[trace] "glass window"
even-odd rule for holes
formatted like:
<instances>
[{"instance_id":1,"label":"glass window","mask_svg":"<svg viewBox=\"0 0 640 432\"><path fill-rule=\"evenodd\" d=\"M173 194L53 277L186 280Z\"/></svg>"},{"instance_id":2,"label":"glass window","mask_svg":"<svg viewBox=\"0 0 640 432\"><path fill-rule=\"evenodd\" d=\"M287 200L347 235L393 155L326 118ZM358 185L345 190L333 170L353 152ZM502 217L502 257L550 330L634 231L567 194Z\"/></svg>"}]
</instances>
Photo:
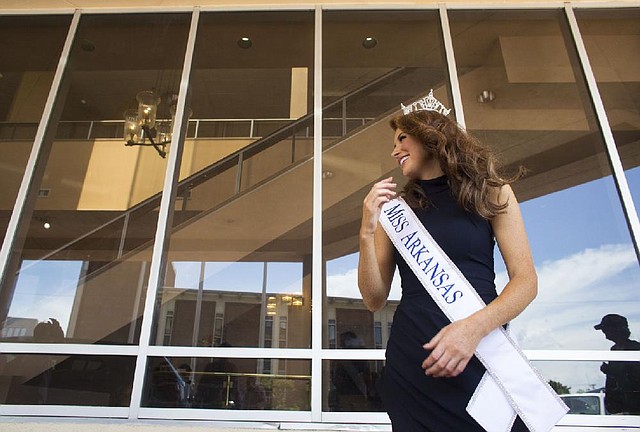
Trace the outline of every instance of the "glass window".
<instances>
[{"instance_id":1,"label":"glass window","mask_svg":"<svg viewBox=\"0 0 640 432\"><path fill-rule=\"evenodd\" d=\"M310 362L306 360L278 359L251 359L218 357L206 358L181 358L164 357L149 359L142 403L142 407L253 410L285 410L306 411L310 410ZM276 374L260 370L260 364L268 361L277 368L281 365L284 371Z\"/></svg>"},{"instance_id":2,"label":"glass window","mask_svg":"<svg viewBox=\"0 0 640 432\"><path fill-rule=\"evenodd\" d=\"M636 323L640 318L638 279L640 270L606 156L605 149L595 118L563 10L534 10L528 11L453 11L449 14L467 129L495 149L505 172L512 173L521 165L529 172L513 186L520 203L539 278L539 297L512 323L523 349L605 349L606 343L593 329L605 314L617 313ZM499 290L507 283L507 273L496 249L496 284Z\"/></svg>"},{"instance_id":3,"label":"glass window","mask_svg":"<svg viewBox=\"0 0 640 432\"><path fill-rule=\"evenodd\" d=\"M87 355L10 354L2 354L0 360L0 403L8 405L61 405L129 407L136 357Z\"/></svg>"},{"instance_id":4,"label":"glass window","mask_svg":"<svg viewBox=\"0 0 640 432\"><path fill-rule=\"evenodd\" d=\"M400 103L408 104L427 94L431 88L442 102L451 107L439 16L435 11L328 11L323 14L323 133L326 138L323 156L323 237L326 289L324 316L325 328L334 329L335 334L324 335L324 347L344 348L340 343L340 335L349 332L355 333L365 348L386 347L388 332L380 345L374 341L374 320L385 327L391 321L400 297L399 279L395 277L389 300L384 308L374 314L368 312L361 299L357 284L358 238L363 200L373 183L384 177L392 176L400 183L403 178L391 153L393 133L388 124L389 119L400 112ZM325 324L333 320L335 324L331 327Z\"/></svg>"},{"instance_id":5,"label":"glass window","mask_svg":"<svg viewBox=\"0 0 640 432\"><path fill-rule=\"evenodd\" d=\"M7 227L15 202L36 133L49 92L71 19L67 16L39 16L35 17L17 16L0 16L0 104L0 153L2 157L0 168L0 237L4 239ZM40 192L45 195L48 190L44 189Z\"/></svg>"},{"instance_id":6,"label":"glass window","mask_svg":"<svg viewBox=\"0 0 640 432\"><path fill-rule=\"evenodd\" d=\"M33 341L35 324L55 321L65 336L58 342L125 344L137 343L160 196L166 162L152 146L125 146L123 110L138 107L137 93L150 90L160 95L160 105L147 112L148 105L141 113L149 119L155 115L159 124L170 119L171 94L176 93L183 62L190 20L190 14L122 14L117 15L88 15L81 18L51 123L53 139L45 139L37 177L27 199L27 207L35 210L25 213L20 225L17 244L3 283L0 322L30 321L29 332L18 341ZM118 138L96 139L72 131L70 127L91 127L98 123L117 121L121 130ZM48 87L32 94L45 98ZM148 128L144 143L148 145L153 128Z\"/></svg>"},{"instance_id":7,"label":"glass window","mask_svg":"<svg viewBox=\"0 0 640 432\"><path fill-rule=\"evenodd\" d=\"M534 366L547 378L550 385L560 396L569 408L568 414L601 415L640 415L640 361L614 361L610 360L605 362L581 361L539 361L533 362ZM629 341L626 348L618 347L618 349L640 349L640 344L636 341Z\"/></svg>"},{"instance_id":8,"label":"glass window","mask_svg":"<svg viewBox=\"0 0 640 432\"><path fill-rule=\"evenodd\" d=\"M384 363L383 361L343 360L323 361L323 410L337 412L360 412L364 411L377 412L383 412L384 408L378 390L379 383Z\"/></svg>"},{"instance_id":9,"label":"glass window","mask_svg":"<svg viewBox=\"0 0 640 432\"><path fill-rule=\"evenodd\" d=\"M313 123L311 87L313 83L313 12L251 12L247 13L206 13L201 15L195 48L190 107L193 119L205 119L217 132L199 134L185 143L173 229L171 233L165 281L160 293L161 305L156 311L156 337L152 343L187 346L211 346L305 348L310 347L311 321L311 270L312 162L313 134L308 132ZM170 312L172 317L170 337L162 326ZM280 324L280 335L266 335L272 324ZM286 332L287 323L295 328L295 332ZM242 124L249 125L249 130L242 132ZM273 318L268 327L266 317Z\"/></svg>"},{"instance_id":10,"label":"glass window","mask_svg":"<svg viewBox=\"0 0 640 432\"><path fill-rule=\"evenodd\" d=\"M576 10L576 16L589 59L607 115L637 211L640 212L640 161L640 66L640 60L637 54L640 50L640 10L636 9L596 10Z\"/></svg>"}]
</instances>

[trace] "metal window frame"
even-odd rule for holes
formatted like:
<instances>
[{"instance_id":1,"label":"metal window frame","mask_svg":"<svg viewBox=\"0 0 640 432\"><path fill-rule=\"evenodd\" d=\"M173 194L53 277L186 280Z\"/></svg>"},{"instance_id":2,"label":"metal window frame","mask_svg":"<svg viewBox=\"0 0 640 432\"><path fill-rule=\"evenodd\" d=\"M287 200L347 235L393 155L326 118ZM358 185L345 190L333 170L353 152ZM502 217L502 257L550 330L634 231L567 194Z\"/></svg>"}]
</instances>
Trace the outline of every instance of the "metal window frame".
<instances>
[{"instance_id":1,"label":"metal window frame","mask_svg":"<svg viewBox=\"0 0 640 432\"><path fill-rule=\"evenodd\" d=\"M609 160L614 181L630 232L637 259L640 260L640 224L637 213L616 145L607 115L589 59L573 8L568 2L565 7L565 12L584 75L596 116L604 142L607 156Z\"/></svg>"},{"instance_id":2,"label":"metal window frame","mask_svg":"<svg viewBox=\"0 0 640 432\"><path fill-rule=\"evenodd\" d=\"M323 11L321 6L317 6L315 10L314 31L314 126L313 149L313 195L312 236L312 282L311 286L312 298L311 348L312 354L311 374L312 378L311 389L311 420L317 422L323 420L322 405L322 340L324 332L322 326L323 296L324 292L323 281L322 226L322 158L323 118L322 105L322 79L323 57L322 47Z\"/></svg>"},{"instance_id":3,"label":"metal window frame","mask_svg":"<svg viewBox=\"0 0 640 432\"><path fill-rule=\"evenodd\" d=\"M67 66L70 54L80 20L80 11L76 10L73 15L60 57L41 117L22 180L10 219L0 251L0 284L4 279L6 270L13 251L13 246L16 239L18 225L23 216L24 204L35 177L34 172L42 153L45 136L53 114L54 104L57 98Z\"/></svg>"},{"instance_id":4,"label":"metal window frame","mask_svg":"<svg viewBox=\"0 0 640 432\"><path fill-rule=\"evenodd\" d=\"M4 10L0 9L0 16L30 16L53 15L72 15L76 13L79 9L71 8L63 8L57 9L8 9Z\"/></svg>"},{"instance_id":5,"label":"metal window frame","mask_svg":"<svg viewBox=\"0 0 640 432\"><path fill-rule=\"evenodd\" d=\"M175 194L176 176L179 171L183 138L174 148L169 157L153 251L151 271L139 346L32 344L0 343L1 353L116 355L137 357L131 401L129 408L11 405L0 405L0 415L107 417L127 417L131 419L199 419L228 420L238 425L240 421L261 419L290 422L289 427L295 427L295 422L302 422L300 428L308 428L315 423L326 426L328 422L353 423L389 423L385 413L335 413L322 411L322 365L324 361L344 359L361 360L384 360L384 349L350 350L323 349L322 299L324 290L322 284L322 64L322 14L324 10L339 11L387 10L392 11L439 10L453 103L460 123L464 125L464 115L447 12L451 10L516 10L523 9L546 10L563 8L569 21L590 93L613 167L613 174L634 240L637 254L640 225L620 161L574 13L575 9L614 9L639 7L640 2L592 3L578 4L554 2L539 3L501 4L462 3L429 5L356 5L340 4L324 5L171 7L167 8L109 8L26 10L0 10L0 15L19 15L74 14L69 30L16 201L0 256L0 278L5 269L23 206L33 175L42 143L81 15L144 13L192 13L192 19L179 96L178 111L181 120L174 125L174 136L181 136L185 104L199 15L203 12L314 11L314 140L312 258L312 336L311 349L168 347L151 345L149 339L153 322L154 300L160 285ZM311 411L269 411L257 413L246 411L142 408L140 404L147 359L154 356L262 358L308 360L311 364ZM525 354L533 361L636 361L640 358L637 352L616 352L597 350L525 350ZM637 425L637 417L608 416L604 419L573 415L571 419L560 424L601 425Z\"/></svg>"},{"instance_id":6,"label":"metal window frame","mask_svg":"<svg viewBox=\"0 0 640 432\"><path fill-rule=\"evenodd\" d=\"M457 67L453 46L447 8L442 4L439 10L440 15L442 36L445 47L445 54L449 76L450 89L453 101L453 105L456 117L456 121L464 128L466 128L466 123L464 115L464 109L462 101L459 79L458 80Z\"/></svg>"},{"instance_id":7,"label":"metal window frame","mask_svg":"<svg viewBox=\"0 0 640 432\"><path fill-rule=\"evenodd\" d=\"M133 385L131 396L129 418L138 419L140 409L150 343L151 331L155 315L156 297L164 281L164 275L169 238L175 205L177 187L188 120L185 114L185 108L191 75L192 66L200 13L200 7L195 7L192 11L191 22L188 36L172 134L178 140L172 144L172 150L169 154L166 170L150 267L150 272L142 319L141 331Z\"/></svg>"},{"instance_id":8,"label":"metal window frame","mask_svg":"<svg viewBox=\"0 0 640 432\"><path fill-rule=\"evenodd\" d=\"M413 4L375 3L371 4L351 3L334 3L328 4L316 3L280 4L261 4L239 5L228 4L220 5L200 5L201 12L250 12L273 11L298 11L302 10L313 11L318 7L325 11L399 11L422 10L438 10L442 5L448 10L474 10L481 9L485 10L526 9L562 9L568 4L574 9L619 9L640 7L640 1L592 1L567 2L557 1L506 3L450 2L445 2L426 4ZM82 15L95 14L161 13L192 12L193 6L143 6L139 7L82 7ZM0 9L0 15L34 15L73 14L77 8L42 8L36 9L20 8Z\"/></svg>"}]
</instances>

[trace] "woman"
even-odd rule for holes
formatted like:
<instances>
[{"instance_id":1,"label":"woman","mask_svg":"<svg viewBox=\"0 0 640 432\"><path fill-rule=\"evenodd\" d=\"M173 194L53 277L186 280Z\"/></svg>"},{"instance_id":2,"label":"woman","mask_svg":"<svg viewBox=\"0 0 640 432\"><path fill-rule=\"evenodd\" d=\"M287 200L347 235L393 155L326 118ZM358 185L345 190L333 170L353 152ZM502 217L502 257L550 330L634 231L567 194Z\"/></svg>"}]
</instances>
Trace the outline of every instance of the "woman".
<instances>
[{"instance_id":1,"label":"woman","mask_svg":"<svg viewBox=\"0 0 640 432\"><path fill-rule=\"evenodd\" d=\"M392 154L408 181L401 194L431 235L476 290L488 306L465 319L451 323L437 306L398 253L378 222L382 205L397 196L396 185L390 177L376 183L365 198L360 236L360 255L358 271L358 284L365 303L371 311L379 310L387 301L396 264L401 275L403 295L395 314L386 354L386 365L380 390L395 432L441 431L483 431L482 427L464 410L486 369L473 354L481 339L495 329L506 324L524 310L537 294L537 278L517 201L508 182L497 174L491 152L440 112L423 110L395 117L390 123L395 132ZM507 268L510 281L498 296L494 284L493 250L496 240ZM512 430L527 430L519 418Z\"/></svg>"}]
</instances>

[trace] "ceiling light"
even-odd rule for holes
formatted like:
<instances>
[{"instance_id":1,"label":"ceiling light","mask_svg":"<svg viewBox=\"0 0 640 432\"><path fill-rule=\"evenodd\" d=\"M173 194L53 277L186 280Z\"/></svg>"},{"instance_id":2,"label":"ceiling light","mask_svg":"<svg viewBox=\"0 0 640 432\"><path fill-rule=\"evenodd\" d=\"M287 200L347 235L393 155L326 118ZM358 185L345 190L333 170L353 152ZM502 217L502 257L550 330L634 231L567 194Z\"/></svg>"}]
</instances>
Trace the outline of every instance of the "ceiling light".
<instances>
[{"instance_id":1,"label":"ceiling light","mask_svg":"<svg viewBox=\"0 0 640 432\"><path fill-rule=\"evenodd\" d=\"M250 38L248 37L241 37L237 42L238 46L243 49L248 49L252 47L252 42Z\"/></svg>"},{"instance_id":2,"label":"ceiling light","mask_svg":"<svg viewBox=\"0 0 640 432\"><path fill-rule=\"evenodd\" d=\"M487 103L493 101L495 98L495 94L490 90L484 90L478 95L477 100L480 103Z\"/></svg>"},{"instance_id":3,"label":"ceiling light","mask_svg":"<svg viewBox=\"0 0 640 432\"><path fill-rule=\"evenodd\" d=\"M322 172L322 178L325 179L330 179L334 177L334 173L331 171L327 170Z\"/></svg>"},{"instance_id":4,"label":"ceiling light","mask_svg":"<svg viewBox=\"0 0 640 432\"><path fill-rule=\"evenodd\" d=\"M49 228L50 230L51 226L49 222L45 222L43 225L44 228L48 230Z\"/></svg>"},{"instance_id":5,"label":"ceiling light","mask_svg":"<svg viewBox=\"0 0 640 432\"><path fill-rule=\"evenodd\" d=\"M367 49L371 49L375 47L376 46L378 42L376 38L374 37L366 37L363 41L362 43L363 47Z\"/></svg>"},{"instance_id":6,"label":"ceiling light","mask_svg":"<svg viewBox=\"0 0 640 432\"><path fill-rule=\"evenodd\" d=\"M172 117L171 120L156 121L158 106L161 102L160 96L153 90L139 92L136 96L138 103L138 109L129 109L124 112L124 138L126 146L153 146L162 158L166 158L166 146L171 142L171 135L175 105L171 105L169 109Z\"/></svg>"},{"instance_id":7,"label":"ceiling light","mask_svg":"<svg viewBox=\"0 0 640 432\"><path fill-rule=\"evenodd\" d=\"M296 297L292 302L292 306L303 306L303 299L299 297Z\"/></svg>"}]
</instances>

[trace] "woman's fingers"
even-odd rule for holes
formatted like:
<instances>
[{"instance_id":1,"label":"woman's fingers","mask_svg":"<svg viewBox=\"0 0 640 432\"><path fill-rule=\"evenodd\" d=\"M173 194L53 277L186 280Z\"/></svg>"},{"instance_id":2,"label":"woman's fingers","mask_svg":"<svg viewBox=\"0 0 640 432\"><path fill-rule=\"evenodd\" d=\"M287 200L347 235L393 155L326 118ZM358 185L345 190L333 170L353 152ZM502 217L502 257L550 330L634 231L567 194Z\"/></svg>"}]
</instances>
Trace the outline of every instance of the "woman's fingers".
<instances>
[{"instance_id":1,"label":"woman's fingers","mask_svg":"<svg viewBox=\"0 0 640 432\"><path fill-rule=\"evenodd\" d=\"M427 344L423 345L424 349L431 352L427 358L423 361L422 366L426 375L437 377L453 377L458 375L463 372L474 353L479 340L475 334L469 330L464 321L458 321L445 327L432 338Z\"/></svg>"},{"instance_id":2,"label":"woman's fingers","mask_svg":"<svg viewBox=\"0 0 640 432\"><path fill-rule=\"evenodd\" d=\"M382 205L394 198L395 198L396 194L395 190L396 186L391 176L374 184L364 200L363 207L363 217L362 226L365 232L373 233L377 226L377 222L381 209Z\"/></svg>"},{"instance_id":3,"label":"woman's fingers","mask_svg":"<svg viewBox=\"0 0 640 432\"><path fill-rule=\"evenodd\" d=\"M456 356L451 356L447 354L443 354L438 358L430 356L423 362L423 369L425 370L425 374L434 377L453 377L458 375L463 372L469 360Z\"/></svg>"},{"instance_id":4,"label":"woman's fingers","mask_svg":"<svg viewBox=\"0 0 640 432\"><path fill-rule=\"evenodd\" d=\"M379 207L384 203L392 199L396 196L395 189L397 185L392 182L392 178L390 177L374 184L370 191L365 199L365 204L369 203L375 205L377 209Z\"/></svg>"}]
</instances>

